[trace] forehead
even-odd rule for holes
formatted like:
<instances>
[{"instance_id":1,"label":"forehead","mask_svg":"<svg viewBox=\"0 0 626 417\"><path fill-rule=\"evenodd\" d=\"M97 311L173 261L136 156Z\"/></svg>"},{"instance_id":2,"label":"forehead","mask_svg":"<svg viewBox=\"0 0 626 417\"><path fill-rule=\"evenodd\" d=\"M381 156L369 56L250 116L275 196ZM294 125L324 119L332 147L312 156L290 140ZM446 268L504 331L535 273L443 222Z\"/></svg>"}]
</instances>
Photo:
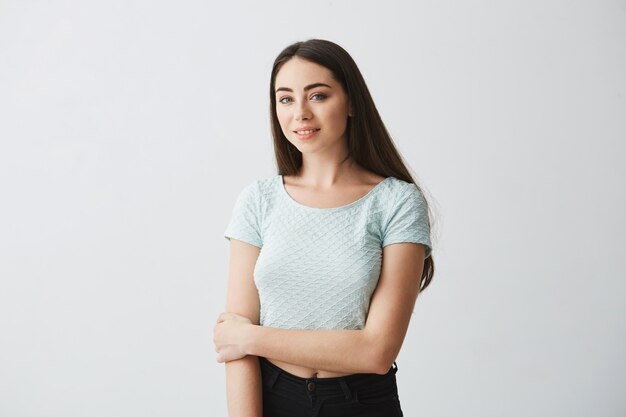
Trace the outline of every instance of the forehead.
<instances>
[{"instance_id":1,"label":"forehead","mask_svg":"<svg viewBox=\"0 0 626 417\"><path fill-rule=\"evenodd\" d=\"M294 57L282 65L276 76L275 85L276 88L283 87L288 87L297 89L301 89L305 86L312 83L321 82L331 85L335 85L335 81L330 70L323 66L313 62L302 59L298 57Z\"/></svg>"}]
</instances>

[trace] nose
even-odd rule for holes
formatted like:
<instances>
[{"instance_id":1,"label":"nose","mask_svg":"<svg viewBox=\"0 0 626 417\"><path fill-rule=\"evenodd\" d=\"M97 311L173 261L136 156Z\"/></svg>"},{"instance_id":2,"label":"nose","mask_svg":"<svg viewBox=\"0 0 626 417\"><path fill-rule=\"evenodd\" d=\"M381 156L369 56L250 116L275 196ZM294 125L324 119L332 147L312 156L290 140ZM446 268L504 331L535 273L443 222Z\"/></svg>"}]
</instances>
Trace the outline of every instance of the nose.
<instances>
[{"instance_id":1,"label":"nose","mask_svg":"<svg viewBox=\"0 0 626 417\"><path fill-rule=\"evenodd\" d=\"M296 121L307 120L311 119L311 113L307 103L306 100L301 100L299 105L298 103L297 105L294 113Z\"/></svg>"}]
</instances>

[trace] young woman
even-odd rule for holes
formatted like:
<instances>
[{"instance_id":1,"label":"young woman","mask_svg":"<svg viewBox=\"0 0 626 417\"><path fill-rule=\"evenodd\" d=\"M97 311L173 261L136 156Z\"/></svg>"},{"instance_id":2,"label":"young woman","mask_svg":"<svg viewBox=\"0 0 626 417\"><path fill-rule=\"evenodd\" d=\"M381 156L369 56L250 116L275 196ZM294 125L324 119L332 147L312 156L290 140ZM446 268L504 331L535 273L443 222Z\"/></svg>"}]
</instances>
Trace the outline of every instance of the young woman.
<instances>
[{"instance_id":1,"label":"young woman","mask_svg":"<svg viewBox=\"0 0 626 417\"><path fill-rule=\"evenodd\" d=\"M218 362L225 362L229 416L402 416L395 375L398 369L395 360L401 348L418 293L428 285L434 273L430 235L429 206L397 151L379 115L362 75L346 50L329 41L314 39L289 45L275 59L270 82L270 110L278 175L250 182L238 196L225 236L231 242L226 312L221 314L213 330Z\"/></svg>"}]
</instances>

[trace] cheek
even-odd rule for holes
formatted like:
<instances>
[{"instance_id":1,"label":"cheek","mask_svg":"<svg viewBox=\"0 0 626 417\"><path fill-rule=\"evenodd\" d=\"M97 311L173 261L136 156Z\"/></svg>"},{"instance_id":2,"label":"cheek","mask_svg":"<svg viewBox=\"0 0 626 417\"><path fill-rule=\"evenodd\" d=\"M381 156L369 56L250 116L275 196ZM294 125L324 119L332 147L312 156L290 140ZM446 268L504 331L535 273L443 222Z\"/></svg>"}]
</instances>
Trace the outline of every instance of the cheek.
<instances>
[{"instance_id":1,"label":"cheek","mask_svg":"<svg viewBox=\"0 0 626 417\"><path fill-rule=\"evenodd\" d=\"M286 139L291 142L294 139L290 138L293 133L290 129L290 119L287 117L282 117L282 119L280 115L277 115L281 130Z\"/></svg>"},{"instance_id":2,"label":"cheek","mask_svg":"<svg viewBox=\"0 0 626 417\"><path fill-rule=\"evenodd\" d=\"M344 129L347 122L347 113L343 107L338 107L331 109L325 116L326 120L329 120L335 129L340 130Z\"/></svg>"},{"instance_id":3,"label":"cheek","mask_svg":"<svg viewBox=\"0 0 626 417\"><path fill-rule=\"evenodd\" d=\"M285 111L277 110L276 113L277 118L282 129L284 130L288 128L288 116L286 112Z\"/></svg>"}]
</instances>

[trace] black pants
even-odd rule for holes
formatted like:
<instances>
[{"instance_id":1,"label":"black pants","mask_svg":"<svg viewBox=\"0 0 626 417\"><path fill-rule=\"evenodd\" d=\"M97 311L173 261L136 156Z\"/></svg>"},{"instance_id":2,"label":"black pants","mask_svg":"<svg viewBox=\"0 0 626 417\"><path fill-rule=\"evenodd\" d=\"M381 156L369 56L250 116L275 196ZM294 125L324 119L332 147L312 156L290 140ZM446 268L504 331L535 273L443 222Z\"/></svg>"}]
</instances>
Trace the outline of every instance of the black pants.
<instances>
[{"instance_id":1,"label":"black pants","mask_svg":"<svg viewBox=\"0 0 626 417\"><path fill-rule=\"evenodd\" d=\"M263 417L347 417L351 416L368 417L403 417L399 400L396 382L397 363L395 363L386 375L367 373L353 374L342 377L324 378L303 378L289 373L262 357L259 357L263 384Z\"/></svg>"}]
</instances>

